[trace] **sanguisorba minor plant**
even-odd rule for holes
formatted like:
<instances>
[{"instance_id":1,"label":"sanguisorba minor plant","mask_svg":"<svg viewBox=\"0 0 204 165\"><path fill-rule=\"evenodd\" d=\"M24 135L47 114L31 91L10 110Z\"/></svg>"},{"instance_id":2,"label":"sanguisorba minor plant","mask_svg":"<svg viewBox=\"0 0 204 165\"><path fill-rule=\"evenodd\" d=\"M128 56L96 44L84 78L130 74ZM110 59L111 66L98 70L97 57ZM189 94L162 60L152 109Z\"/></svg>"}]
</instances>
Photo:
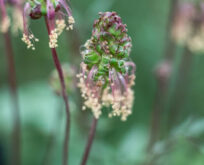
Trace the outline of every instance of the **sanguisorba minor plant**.
<instances>
[{"instance_id":1,"label":"sanguisorba minor plant","mask_svg":"<svg viewBox=\"0 0 204 165\"><path fill-rule=\"evenodd\" d=\"M70 114L68 98L66 91L66 89L65 82L61 65L57 54L56 47L58 47L58 38L65 28L68 30L73 29L73 25L75 22L70 9L68 5L65 1L66 0L38 0L36 1L28 1L26 4L25 2L23 18L24 24L24 31L22 41L26 43L27 44L27 48L35 49L34 44L35 41L39 41L30 31L28 26L28 22L29 18L34 20L39 18L44 17L49 37L49 46L51 50L54 63L56 68L58 72L59 77L61 86L61 92L65 103L66 111L66 120L65 137L64 142L62 163L63 165L67 165L68 163L69 134L70 130ZM67 25L66 25L65 21L67 18Z\"/></svg>"},{"instance_id":2,"label":"sanguisorba minor plant","mask_svg":"<svg viewBox=\"0 0 204 165\"><path fill-rule=\"evenodd\" d=\"M114 12L105 12L103 13L99 13L100 17L94 23L91 38L84 44L84 49L81 53L83 60L81 64L81 72L77 76L79 79L78 87L79 87L81 91L81 95L84 99L84 105L82 108L84 111L87 107L93 112L94 118L93 123L91 127L89 136L88 140L81 163L81 165L85 165L86 164L95 133L97 122L102 113L102 108L111 106L112 108L109 114L109 117L120 116L122 121L125 121L130 114L132 113L132 109L134 97L134 93L131 88L134 84L136 65L130 60L129 56L131 49L132 45L131 40L127 33L126 25L122 23L121 18Z\"/></svg>"},{"instance_id":3,"label":"sanguisorba minor plant","mask_svg":"<svg viewBox=\"0 0 204 165\"><path fill-rule=\"evenodd\" d=\"M7 61L8 72L10 91L12 100L13 108L13 114L12 112L13 120L13 129L12 142L13 140L12 147L12 159L11 157L12 162L11 163L16 165L20 165L21 161L20 156L21 158L20 139L21 132L20 129L20 112L19 107L17 90L16 73L15 66L14 53L13 51L11 39L9 31L10 26L13 33L13 34L17 34L18 31L23 29L22 8L22 2L19 0L11 0L13 1L7 0L0 0L0 11L1 15L0 26L0 31L3 35L4 39L6 53L5 53ZM11 7L12 11L11 18L7 12L7 6Z\"/></svg>"}]
</instances>

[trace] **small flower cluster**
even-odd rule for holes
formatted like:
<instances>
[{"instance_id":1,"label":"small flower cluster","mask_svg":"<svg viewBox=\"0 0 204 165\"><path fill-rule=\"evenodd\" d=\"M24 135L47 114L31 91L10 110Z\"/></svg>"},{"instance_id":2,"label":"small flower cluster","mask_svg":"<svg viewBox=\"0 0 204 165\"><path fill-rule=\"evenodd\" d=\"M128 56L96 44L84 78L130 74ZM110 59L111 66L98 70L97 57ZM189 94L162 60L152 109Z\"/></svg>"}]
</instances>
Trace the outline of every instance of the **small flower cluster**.
<instances>
[{"instance_id":1,"label":"small flower cluster","mask_svg":"<svg viewBox=\"0 0 204 165\"><path fill-rule=\"evenodd\" d=\"M57 41L58 43L58 38L65 28L68 30L72 30L73 29L73 25L75 21L71 13L71 11L65 0L45 0L47 1L42 0L39 0L35 1L30 1L25 4L24 11L24 34L22 39L26 44L28 49L29 48L35 49L34 46L34 41L39 41L35 37L31 38L30 36L34 36L33 35L28 29L28 16L32 19L38 19L44 16L47 18L49 25L50 29L49 40L49 47L51 48L55 48L58 46ZM67 12L68 16L68 25L66 25L65 20L65 18L66 14ZM64 13L63 8L66 12L66 13Z\"/></svg>"},{"instance_id":2,"label":"small flower cluster","mask_svg":"<svg viewBox=\"0 0 204 165\"><path fill-rule=\"evenodd\" d=\"M175 41L177 43L182 45L186 45L192 52L199 53L203 53L204 51L204 18L203 20L204 12L204 4L203 2L197 3L199 2L183 2L178 5L177 13L174 22L172 30L172 37Z\"/></svg>"},{"instance_id":3,"label":"small flower cluster","mask_svg":"<svg viewBox=\"0 0 204 165\"><path fill-rule=\"evenodd\" d=\"M52 30L50 35L49 36L50 41L49 42L49 47L52 48L58 47L57 41L58 39L58 37L63 31L66 26L65 21L63 20L56 20L56 28L53 30Z\"/></svg>"},{"instance_id":4,"label":"small flower cluster","mask_svg":"<svg viewBox=\"0 0 204 165\"><path fill-rule=\"evenodd\" d=\"M32 34L27 35L23 34L22 40L25 44L26 43L28 49L31 48L32 50L36 50L35 49L34 45L32 41L37 42L39 41L39 39L34 37L34 35Z\"/></svg>"},{"instance_id":5,"label":"small flower cluster","mask_svg":"<svg viewBox=\"0 0 204 165\"><path fill-rule=\"evenodd\" d=\"M100 17L94 23L91 39L87 40L84 46L86 48L81 53L83 57L83 61L81 64L81 73L77 75L79 79L78 87L80 88L82 95L84 99L84 105L82 109L90 108L94 114L95 118L99 118L102 112L101 110L103 106L107 107L111 106L113 110L109 113L109 117L116 116L120 116L123 121L127 120L127 116L131 114L132 106L133 106L134 94L133 90L131 89L134 84L135 74L135 64L129 60L129 55L132 47L131 40L127 33L126 25L122 23L121 18L114 12L106 12L102 13L99 13Z\"/></svg>"},{"instance_id":6,"label":"small flower cluster","mask_svg":"<svg viewBox=\"0 0 204 165\"><path fill-rule=\"evenodd\" d=\"M23 26L22 11L22 7L21 9L22 4L20 0L11 1L5 0L0 0L0 7L1 17L0 30L2 33L6 33L11 25L12 32L15 34L17 34L18 30L22 31L23 30ZM12 14L12 18L10 19L9 15L7 14L6 5L7 5L11 6L13 10Z\"/></svg>"}]
</instances>

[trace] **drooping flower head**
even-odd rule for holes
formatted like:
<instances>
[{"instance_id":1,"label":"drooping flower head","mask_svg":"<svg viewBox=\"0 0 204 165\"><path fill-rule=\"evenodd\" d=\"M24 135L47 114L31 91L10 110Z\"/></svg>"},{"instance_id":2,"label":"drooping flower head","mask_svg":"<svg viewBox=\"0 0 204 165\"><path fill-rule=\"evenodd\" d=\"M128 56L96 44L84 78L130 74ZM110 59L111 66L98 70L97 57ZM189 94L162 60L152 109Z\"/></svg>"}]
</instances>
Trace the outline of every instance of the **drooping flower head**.
<instances>
[{"instance_id":1,"label":"drooping flower head","mask_svg":"<svg viewBox=\"0 0 204 165\"><path fill-rule=\"evenodd\" d=\"M0 26L0 30L2 33L6 33L11 25L11 29L14 34L18 34L16 33L20 30L21 31L23 30L23 26L22 9L22 0L0 0L0 9L1 17ZM12 10L11 18L10 18L8 13L7 12L7 5L10 6L11 6Z\"/></svg>"},{"instance_id":2,"label":"drooping flower head","mask_svg":"<svg viewBox=\"0 0 204 165\"><path fill-rule=\"evenodd\" d=\"M100 17L94 22L92 34L91 38L84 45L85 49L81 53L83 57L83 61L81 64L81 73L76 76L79 77L79 81L78 85L81 91L82 95L84 99L84 105L82 109L90 108L94 114L95 118L99 118L101 114L101 110L103 106L109 107L110 106L112 107L112 111L109 113L109 117L116 116L121 116L122 121L126 120L127 116L131 114L132 104L133 106L134 93L131 88L134 84L135 74L134 76L135 68L135 64L129 59L129 55L132 47L131 40L127 33L126 25L122 23L121 18L114 12L105 12L103 13L99 13Z\"/></svg>"},{"instance_id":3,"label":"drooping flower head","mask_svg":"<svg viewBox=\"0 0 204 165\"><path fill-rule=\"evenodd\" d=\"M63 31L66 27L67 30L71 30L73 29L73 25L75 22L70 9L68 5L65 0L30 0L25 4L24 9L24 15L23 13L24 20L24 32L22 40L27 44L27 48L30 48L35 49L34 46L34 41L38 41L38 39L34 37L34 35L29 31L28 24L28 16L32 19L38 19L44 16L47 18L51 32L49 36L49 46L50 48L54 48L58 46L57 41L59 36ZM65 19L67 19L67 24L66 26Z\"/></svg>"},{"instance_id":4,"label":"drooping flower head","mask_svg":"<svg viewBox=\"0 0 204 165\"><path fill-rule=\"evenodd\" d=\"M204 4L201 0L201 2L180 2L177 8L176 15L172 29L172 37L175 41L177 43L181 45L185 45L186 46L193 52L203 53L204 51Z\"/></svg>"}]
</instances>

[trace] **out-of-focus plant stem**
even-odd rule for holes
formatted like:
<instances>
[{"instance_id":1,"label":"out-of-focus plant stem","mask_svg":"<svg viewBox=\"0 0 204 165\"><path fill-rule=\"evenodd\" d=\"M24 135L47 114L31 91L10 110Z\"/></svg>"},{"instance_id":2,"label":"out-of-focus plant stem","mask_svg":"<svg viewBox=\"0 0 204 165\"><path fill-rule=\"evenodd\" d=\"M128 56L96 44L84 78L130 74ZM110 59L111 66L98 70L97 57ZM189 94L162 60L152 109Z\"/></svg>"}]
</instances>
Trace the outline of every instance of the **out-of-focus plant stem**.
<instances>
[{"instance_id":1,"label":"out-of-focus plant stem","mask_svg":"<svg viewBox=\"0 0 204 165\"><path fill-rule=\"evenodd\" d=\"M170 7L169 16L167 24L166 33L167 31L166 38L166 46L164 59L167 60L173 61L174 57L176 46L175 42L173 41L171 35L171 31L173 24L173 22L176 16L176 11L178 4L178 0L170 0Z\"/></svg>"},{"instance_id":2,"label":"out-of-focus plant stem","mask_svg":"<svg viewBox=\"0 0 204 165\"><path fill-rule=\"evenodd\" d=\"M68 163L68 153L69 145L70 129L70 113L68 97L66 92L66 88L63 73L62 68L60 62L58 58L57 52L55 48L51 48L52 55L55 66L58 72L59 77L61 85L62 91L62 95L65 103L66 115L66 120L65 137L64 141L63 152L62 165L67 165ZM45 15L45 20L48 33L50 35L51 32L48 21L48 19Z\"/></svg>"},{"instance_id":3,"label":"out-of-focus plant stem","mask_svg":"<svg viewBox=\"0 0 204 165\"><path fill-rule=\"evenodd\" d=\"M185 46L184 51L179 68L179 69L176 82L175 91L172 98L173 100L170 105L169 113L167 123L167 130L170 131L173 127L177 121L180 109L182 104L184 100L183 98L184 98L186 93L185 92L186 88L188 85L189 79L188 81L190 70L191 70L192 58L193 56L189 49L186 47Z\"/></svg>"},{"instance_id":4,"label":"out-of-focus plant stem","mask_svg":"<svg viewBox=\"0 0 204 165\"><path fill-rule=\"evenodd\" d=\"M187 46L185 46L184 49L183 55L181 60L176 83L175 88L175 92L172 98L173 98L173 100L170 107L169 112L167 123L167 130L170 131L177 122L178 116L179 116L179 112L183 103L184 99L183 99L186 93L185 91L187 88L189 80L188 80L192 64L193 53L191 52ZM195 18L193 24L193 30L194 30L191 35L193 36L196 32L196 30L199 26L200 25L200 21L199 18ZM172 120L173 119L175 120Z\"/></svg>"},{"instance_id":5,"label":"out-of-focus plant stem","mask_svg":"<svg viewBox=\"0 0 204 165\"><path fill-rule=\"evenodd\" d=\"M95 136L96 128L98 120L99 119L97 119L94 117L90 130L88 139L84 153L82 158L81 165L86 165L88 159L92 144L93 144L94 136Z\"/></svg>"},{"instance_id":6,"label":"out-of-focus plant stem","mask_svg":"<svg viewBox=\"0 0 204 165\"><path fill-rule=\"evenodd\" d=\"M170 32L173 25L173 19L174 21L177 6L178 0L170 0L170 8L168 21L166 31L167 32L166 39L166 46L164 58L157 68L156 73L157 85L157 89L154 104L152 115L151 128L150 133L150 137L148 145L147 151L150 152L153 146L158 139L159 137L160 130L161 116L162 110L164 110L164 106L166 101L166 97L168 89L169 84L169 80L171 73L172 64L175 54L176 46L172 39L171 38ZM167 69L167 72L164 70Z\"/></svg>"},{"instance_id":7,"label":"out-of-focus plant stem","mask_svg":"<svg viewBox=\"0 0 204 165\"><path fill-rule=\"evenodd\" d=\"M9 31L3 34L4 38L6 51L7 63L8 67L9 83L11 96L13 107L13 114L12 112L13 118L13 129L12 142L12 164L15 165L20 165L21 163L21 150L20 145L21 147L20 138L21 130L20 125L20 113L18 99L17 89L16 74L15 68L14 55L12 47L11 38L9 32Z\"/></svg>"}]
</instances>

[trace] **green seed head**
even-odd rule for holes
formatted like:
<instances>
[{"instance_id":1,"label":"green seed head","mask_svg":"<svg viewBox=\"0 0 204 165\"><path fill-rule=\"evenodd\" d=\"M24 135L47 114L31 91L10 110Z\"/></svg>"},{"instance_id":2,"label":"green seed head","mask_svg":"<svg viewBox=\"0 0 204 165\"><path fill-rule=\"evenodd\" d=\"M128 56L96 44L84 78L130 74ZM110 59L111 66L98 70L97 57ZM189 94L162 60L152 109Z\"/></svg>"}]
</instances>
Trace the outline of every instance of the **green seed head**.
<instances>
[{"instance_id":1,"label":"green seed head","mask_svg":"<svg viewBox=\"0 0 204 165\"><path fill-rule=\"evenodd\" d=\"M94 78L96 81L101 78L103 77L104 81L108 79L108 75L110 68L114 68L117 72L124 74L125 74L127 70L124 64L126 60L127 61L132 47L131 40L127 33L126 25L122 23L121 18L114 12L106 12L102 13L99 13L100 17L94 22L93 28L92 35L91 39L86 42L85 46L85 50L82 52L84 60L84 63L87 64L89 69L91 70L91 68L95 65L96 65L98 69L96 74L95 74Z\"/></svg>"}]
</instances>

